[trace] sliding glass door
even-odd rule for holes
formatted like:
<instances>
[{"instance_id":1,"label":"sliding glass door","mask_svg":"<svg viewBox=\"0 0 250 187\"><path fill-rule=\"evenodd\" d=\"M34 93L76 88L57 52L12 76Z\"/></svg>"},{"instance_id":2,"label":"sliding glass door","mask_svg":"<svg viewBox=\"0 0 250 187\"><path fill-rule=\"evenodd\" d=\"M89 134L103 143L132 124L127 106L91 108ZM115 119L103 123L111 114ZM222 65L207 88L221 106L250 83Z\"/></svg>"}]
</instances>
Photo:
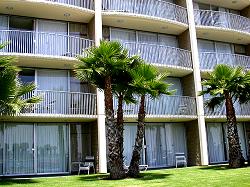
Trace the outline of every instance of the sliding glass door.
<instances>
[{"instance_id":1,"label":"sliding glass door","mask_svg":"<svg viewBox=\"0 0 250 187\"><path fill-rule=\"evenodd\" d=\"M142 151L142 155L141 164L148 164L150 168L165 167L170 167L175 165L175 153L182 153L187 155L185 126L181 123L147 123L145 126L145 132L144 147ZM128 165L131 159L133 149L136 135L136 123L129 123L124 126L124 150L125 164Z\"/></svg>"},{"instance_id":2,"label":"sliding glass door","mask_svg":"<svg viewBox=\"0 0 250 187\"><path fill-rule=\"evenodd\" d=\"M173 123L154 123L156 124L152 124L146 125L145 131L146 151L146 156L147 162L150 167L167 167L174 166L175 164L175 154L178 153L182 153L186 155L186 139L185 128L183 124Z\"/></svg>"},{"instance_id":3,"label":"sliding glass door","mask_svg":"<svg viewBox=\"0 0 250 187\"><path fill-rule=\"evenodd\" d=\"M49 123L45 124L39 123L40 124L26 123L7 123L3 124L0 124L0 175L22 175L42 173L55 173L68 172L69 160L69 152L68 125L64 124Z\"/></svg>"},{"instance_id":4,"label":"sliding glass door","mask_svg":"<svg viewBox=\"0 0 250 187\"><path fill-rule=\"evenodd\" d=\"M68 130L66 125L58 124L53 124L38 124L36 133L37 139L37 172L40 173L46 173L67 172L68 170L68 156L69 152L68 147Z\"/></svg>"},{"instance_id":5,"label":"sliding glass door","mask_svg":"<svg viewBox=\"0 0 250 187\"><path fill-rule=\"evenodd\" d=\"M32 124L26 123L5 123L4 134L5 151L4 154L5 162L4 160L5 168L5 174L9 175L18 174L29 174L34 173L34 127Z\"/></svg>"},{"instance_id":6,"label":"sliding glass door","mask_svg":"<svg viewBox=\"0 0 250 187\"><path fill-rule=\"evenodd\" d=\"M226 161L225 152L225 146L223 136L223 131L222 124L220 123L208 123L207 126L207 137L208 143L209 161L211 163L215 163L222 162Z\"/></svg>"},{"instance_id":7,"label":"sliding glass door","mask_svg":"<svg viewBox=\"0 0 250 187\"><path fill-rule=\"evenodd\" d=\"M3 154L4 140L4 134L3 133L4 127L3 123L0 122L0 175L4 174L3 173Z\"/></svg>"}]
</instances>

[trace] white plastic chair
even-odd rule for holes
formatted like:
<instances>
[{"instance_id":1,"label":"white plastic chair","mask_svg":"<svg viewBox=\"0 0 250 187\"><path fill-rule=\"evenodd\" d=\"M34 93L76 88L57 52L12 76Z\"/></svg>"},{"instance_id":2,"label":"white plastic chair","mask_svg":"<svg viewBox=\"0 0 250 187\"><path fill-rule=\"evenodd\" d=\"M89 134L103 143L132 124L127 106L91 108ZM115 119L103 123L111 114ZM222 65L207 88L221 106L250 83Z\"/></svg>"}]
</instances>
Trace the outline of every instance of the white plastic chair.
<instances>
[{"instance_id":1,"label":"white plastic chair","mask_svg":"<svg viewBox=\"0 0 250 187\"><path fill-rule=\"evenodd\" d=\"M92 167L95 174L94 160L94 156L86 156L85 158L85 162L81 163L79 163L79 166L78 175L80 175L80 171L86 171L88 172L88 176L89 174L90 170Z\"/></svg>"},{"instance_id":2,"label":"white plastic chair","mask_svg":"<svg viewBox=\"0 0 250 187\"><path fill-rule=\"evenodd\" d=\"M179 163L184 164L185 167L187 167L187 161L185 155L185 153L175 153L175 157L176 167L177 168Z\"/></svg>"}]
</instances>

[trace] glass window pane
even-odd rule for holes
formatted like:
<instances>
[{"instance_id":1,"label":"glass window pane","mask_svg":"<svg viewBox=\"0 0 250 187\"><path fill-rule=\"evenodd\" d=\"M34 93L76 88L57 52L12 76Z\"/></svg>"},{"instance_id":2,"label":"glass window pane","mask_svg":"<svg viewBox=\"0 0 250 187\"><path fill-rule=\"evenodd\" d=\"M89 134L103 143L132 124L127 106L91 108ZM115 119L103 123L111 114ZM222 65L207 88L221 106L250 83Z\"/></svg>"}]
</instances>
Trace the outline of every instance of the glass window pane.
<instances>
[{"instance_id":1,"label":"glass window pane","mask_svg":"<svg viewBox=\"0 0 250 187\"><path fill-rule=\"evenodd\" d=\"M24 69L20 72L19 73L19 77L22 83L25 83L23 84L28 83L35 82L35 70L29 69Z\"/></svg>"},{"instance_id":2,"label":"glass window pane","mask_svg":"<svg viewBox=\"0 0 250 187\"><path fill-rule=\"evenodd\" d=\"M69 26L69 35L74 36L75 36L83 38L87 38L88 36L87 30L87 26L84 24L74 23L70 23Z\"/></svg>"},{"instance_id":3,"label":"glass window pane","mask_svg":"<svg viewBox=\"0 0 250 187\"><path fill-rule=\"evenodd\" d=\"M4 125L4 124L0 122L0 175L4 174L3 173L3 152L4 140L4 136L3 132L4 128L3 129Z\"/></svg>"},{"instance_id":4,"label":"glass window pane","mask_svg":"<svg viewBox=\"0 0 250 187\"><path fill-rule=\"evenodd\" d=\"M37 145L37 172L40 173L46 173L67 172L68 170L68 161L69 157L68 144L69 144L68 139L68 126L65 124L60 124L52 123L50 124L38 124L36 129Z\"/></svg>"},{"instance_id":5,"label":"glass window pane","mask_svg":"<svg viewBox=\"0 0 250 187\"><path fill-rule=\"evenodd\" d=\"M3 15L0 15L0 30L7 30L8 28L8 17Z\"/></svg>"},{"instance_id":6,"label":"glass window pane","mask_svg":"<svg viewBox=\"0 0 250 187\"><path fill-rule=\"evenodd\" d=\"M91 137L91 130L90 125L92 124L83 123L85 124L70 124L70 128L71 148L71 162L79 162L79 161L83 162L86 156L92 156ZM77 164L72 164L72 171L77 171L78 169L78 168Z\"/></svg>"},{"instance_id":7,"label":"glass window pane","mask_svg":"<svg viewBox=\"0 0 250 187\"><path fill-rule=\"evenodd\" d=\"M112 27L111 32L111 40L117 40L126 41L135 42L136 40L136 36L135 31L123 29L113 29Z\"/></svg>"},{"instance_id":8,"label":"glass window pane","mask_svg":"<svg viewBox=\"0 0 250 187\"><path fill-rule=\"evenodd\" d=\"M7 123L6 122L4 131L5 131L5 163L5 174L27 174L34 173L34 159L33 146L34 138L33 134L34 130L32 124L28 124L12 123Z\"/></svg>"},{"instance_id":9,"label":"glass window pane","mask_svg":"<svg viewBox=\"0 0 250 187\"><path fill-rule=\"evenodd\" d=\"M26 17L13 16L10 16L9 21L9 26L11 30L17 30L32 31L33 29L33 20L35 19Z\"/></svg>"}]
</instances>

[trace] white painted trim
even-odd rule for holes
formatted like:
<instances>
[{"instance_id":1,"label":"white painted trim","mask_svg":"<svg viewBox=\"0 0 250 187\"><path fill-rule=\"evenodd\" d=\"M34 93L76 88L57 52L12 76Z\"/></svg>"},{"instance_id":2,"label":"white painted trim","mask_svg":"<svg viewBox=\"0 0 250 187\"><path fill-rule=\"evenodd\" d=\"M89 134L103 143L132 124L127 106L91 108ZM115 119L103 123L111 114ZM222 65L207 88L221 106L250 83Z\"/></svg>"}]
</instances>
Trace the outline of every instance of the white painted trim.
<instances>
[{"instance_id":1,"label":"white painted trim","mask_svg":"<svg viewBox=\"0 0 250 187\"><path fill-rule=\"evenodd\" d=\"M199 63L199 59L198 44L197 40L195 22L194 15L193 2L190 0L186 0L188 16L189 28L190 34L190 38L192 54L193 68L195 92L197 106L198 124L200 147L201 166L202 165L208 165L208 156L207 143L206 130L204 114L204 110L203 97L198 95L200 91L202 91L201 79Z\"/></svg>"},{"instance_id":2,"label":"white painted trim","mask_svg":"<svg viewBox=\"0 0 250 187\"><path fill-rule=\"evenodd\" d=\"M106 135L105 116L105 110L104 97L104 93L97 89L97 116L98 136L98 151L99 169L99 173L107 173L107 168L106 139ZM100 40L102 40L102 16L101 12L102 6L102 0L95 0L95 45L98 46L100 45Z\"/></svg>"}]
</instances>

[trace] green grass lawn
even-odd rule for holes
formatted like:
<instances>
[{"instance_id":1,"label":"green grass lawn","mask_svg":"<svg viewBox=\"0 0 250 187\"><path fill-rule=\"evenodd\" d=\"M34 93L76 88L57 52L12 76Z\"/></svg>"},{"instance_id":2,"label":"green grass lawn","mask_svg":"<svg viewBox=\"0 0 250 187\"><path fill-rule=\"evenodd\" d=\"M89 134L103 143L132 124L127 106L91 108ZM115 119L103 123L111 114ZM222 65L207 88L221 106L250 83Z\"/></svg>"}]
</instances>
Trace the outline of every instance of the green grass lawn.
<instances>
[{"instance_id":1,"label":"green grass lawn","mask_svg":"<svg viewBox=\"0 0 250 187\"><path fill-rule=\"evenodd\" d=\"M135 179L114 180L110 180L106 179L107 175L102 174L90 175L84 175L76 176L78 175L55 177L49 177L18 179L8 179L0 180L0 186L11 186L38 187L42 186L51 187L78 187L82 186L87 187L94 187L98 186L103 187L119 187L123 186L130 187L138 187L142 186L151 187L165 187L172 186L176 187L181 186L186 186L190 187L197 186L216 186L220 187L222 186L231 187L250 186L250 167L243 168L239 169L229 169L225 166L210 166L208 167L193 167L173 169L151 170L142 173L141 178Z\"/></svg>"}]
</instances>

